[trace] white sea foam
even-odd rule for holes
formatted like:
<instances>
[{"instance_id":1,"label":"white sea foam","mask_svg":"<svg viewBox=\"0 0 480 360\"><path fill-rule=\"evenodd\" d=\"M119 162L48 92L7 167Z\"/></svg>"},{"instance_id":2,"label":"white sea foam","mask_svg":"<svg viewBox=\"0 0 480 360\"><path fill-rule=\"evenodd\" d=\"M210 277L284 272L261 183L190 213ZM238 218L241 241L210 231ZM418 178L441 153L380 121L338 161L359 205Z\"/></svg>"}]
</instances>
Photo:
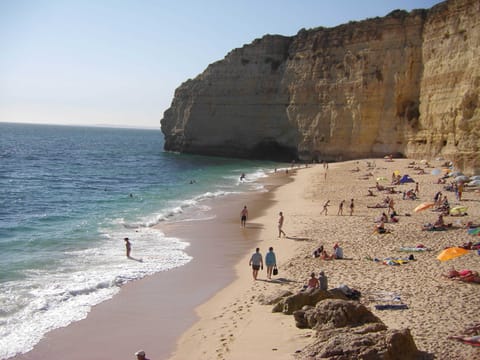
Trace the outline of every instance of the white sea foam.
<instances>
[{"instance_id":1,"label":"white sea foam","mask_svg":"<svg viewBox=\"0 0 480 360\"><path fill-rule=\"evenodd\" d=\"M123 233L105 234L97 247L73 251L65 253L65 257L55 271L43 270L29 271L27 280L0 284L0 290L3 294L1 307L4 313L0 329L0 359L10 357L20 352L27 352L50 330L65 326L74 321L80 320L86 317L92 306L111 298L119 291L119 286L129 281L186 264L192 259L185 252L188 243L172 238L167 238L158 230L147 228L136 230L133 235L127 231ZM133 261L126 259L123 236L131 236Z\"/></svg>"}]
</instances>

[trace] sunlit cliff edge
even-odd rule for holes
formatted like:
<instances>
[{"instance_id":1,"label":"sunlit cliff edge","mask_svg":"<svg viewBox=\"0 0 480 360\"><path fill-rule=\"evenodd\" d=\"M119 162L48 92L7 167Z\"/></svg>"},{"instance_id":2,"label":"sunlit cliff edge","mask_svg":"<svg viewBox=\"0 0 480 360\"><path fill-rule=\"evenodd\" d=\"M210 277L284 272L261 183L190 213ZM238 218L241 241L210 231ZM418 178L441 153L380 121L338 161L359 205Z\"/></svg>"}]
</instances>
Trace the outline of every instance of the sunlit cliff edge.
<instances>
[{"instance_id":1,"label":"sunlit cliff edge","mask_svg":"<svg viewBox=\"0 0 480 360\"><path fill-rule=\"evenodd\" d=\"M441 157L454 162L457 167L470 172L480 172L480 0L450 0L426 10L394 11L384 17L349 23L332 28L302 29L294 36L267 35L229 53L224 59L209 65L204 72L177 88L170 108L165 111L161 124L165 139L165 150L219 156L283 160L342 160L382 156L390 154L417 159Z\"/></svg>"}]
</instances>

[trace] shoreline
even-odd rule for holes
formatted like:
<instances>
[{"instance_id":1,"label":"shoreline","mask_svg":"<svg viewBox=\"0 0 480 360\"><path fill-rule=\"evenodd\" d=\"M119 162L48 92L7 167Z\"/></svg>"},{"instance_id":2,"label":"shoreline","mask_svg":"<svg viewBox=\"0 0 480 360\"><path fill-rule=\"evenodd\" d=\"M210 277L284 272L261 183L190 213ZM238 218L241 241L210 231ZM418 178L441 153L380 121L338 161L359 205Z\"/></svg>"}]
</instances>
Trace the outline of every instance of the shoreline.
<instances>
[{"instance_id":1,"label":"shoreline","mask_svg":"<svg viewBox=\"0 0 480 360\"><path fill-rule=\"evenodd\" d=\"M93 359L128 358L141 348L153 359L164 359L170 356L179 337L199 319L193 310L235 279L233 267L244 253L248 252L258 230L253 222L249 224L249 231L232 234L232 229L236 232L240 225L240 210L246 202L252 214L261 213L269 204L269 192L274 188L289 181L289 177L273 174L261 181L267 190L260 193L256 191L229 195L222 199L206 200L205 204L211 207L210 212L215 218L188 222L178 222L166 223L155 226L169 237L176 237L191 244L185 251L194 259L185 265L149 276L123 285L118 293L112 298L93 307L86 318L49 332L28 352L8 358L12 360L63 359L66 353L71 360L88 358Z\"/></svg>"}]
</instances>

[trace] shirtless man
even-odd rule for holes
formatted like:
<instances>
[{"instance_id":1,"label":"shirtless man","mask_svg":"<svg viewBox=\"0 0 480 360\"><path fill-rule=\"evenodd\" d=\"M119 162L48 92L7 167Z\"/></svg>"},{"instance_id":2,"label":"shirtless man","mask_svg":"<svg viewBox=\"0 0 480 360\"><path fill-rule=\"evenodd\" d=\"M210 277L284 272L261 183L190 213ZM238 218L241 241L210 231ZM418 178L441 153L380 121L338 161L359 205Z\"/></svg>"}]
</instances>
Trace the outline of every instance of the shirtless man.
<instances>
[{"instance_id":1,"label":"shirtless man","mask_svg":"<svg viewBox=\"0 0 480 360\"><path fill-rule=\"evenodd\" d=\"M246 226L246 221L248 217L248 213L247 206L245 205L241 212L241 226L244 227Z\"/></svg>"},{"instance_id":2,"label":"shirtless man","mask_svg":"<svg viewBox=\"0 0 480 360\"><path fill-rule=\"evenodd\" d=\"M282 212L279 213L278 227L279 233L278 237L280 238L283 233L283 236L286 236L285 232L282 229L284 221L284 217Z\"/></svg>"}]
</instances>

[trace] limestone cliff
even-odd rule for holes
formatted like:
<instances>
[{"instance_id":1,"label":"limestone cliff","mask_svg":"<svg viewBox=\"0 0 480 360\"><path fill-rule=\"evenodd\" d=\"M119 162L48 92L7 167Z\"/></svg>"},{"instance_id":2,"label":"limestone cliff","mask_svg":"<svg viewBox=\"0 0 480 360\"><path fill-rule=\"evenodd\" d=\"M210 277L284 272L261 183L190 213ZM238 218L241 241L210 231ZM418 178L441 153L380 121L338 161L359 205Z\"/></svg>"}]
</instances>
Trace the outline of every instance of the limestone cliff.
<instances>
[{"instance_id":1,"label":"limestone cliff","mask_svg":"<svg viewBox=\"0 0 480 360\"><path fill-rule=\"evenodd\" d=\"M306 161L313 158L333 160L380 156L391 153L417 158L442 156L471 171L480 169L480 34L480 0L450 0L426 10L395 11L386 16L329 28L302 29L296 36L267 35L231 52L222 60L212 64L199 76L182 84L176 91L171 107L166 111L161 122L166 150L213 155L291 160L296 157Z\"/></svg>"}]
</instances>

